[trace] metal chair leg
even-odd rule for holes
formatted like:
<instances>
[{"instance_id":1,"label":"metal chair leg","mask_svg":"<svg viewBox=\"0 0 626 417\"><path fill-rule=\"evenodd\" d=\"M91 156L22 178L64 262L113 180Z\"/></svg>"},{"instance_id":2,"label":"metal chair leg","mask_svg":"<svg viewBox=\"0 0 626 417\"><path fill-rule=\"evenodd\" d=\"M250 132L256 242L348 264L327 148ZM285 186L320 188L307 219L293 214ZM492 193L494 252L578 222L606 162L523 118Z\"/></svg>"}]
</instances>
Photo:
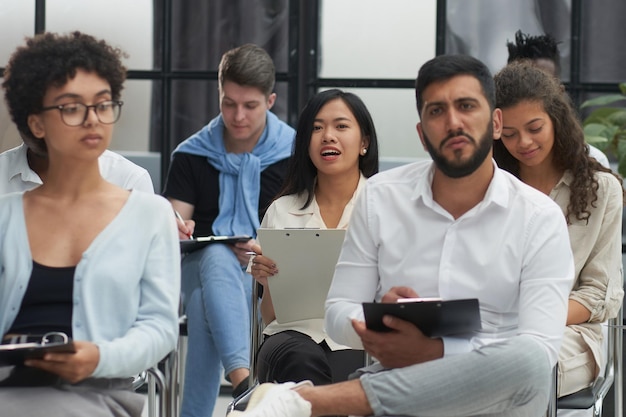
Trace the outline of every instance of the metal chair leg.
<instances>
[{"instance_id":1,"label":"metal chair leg","mask_svg":"<svg viewBox=\"0 0 626 417\"><path fill-rule=\"evenodd\" d=\"M155 365L147 370L149 376L150 374L148 391L149 417L155 417L156 389L158 387L159 396L158 417L174 417L169 389L165 375L159 370L158 365Z\"/></svg>"}]
</instances>

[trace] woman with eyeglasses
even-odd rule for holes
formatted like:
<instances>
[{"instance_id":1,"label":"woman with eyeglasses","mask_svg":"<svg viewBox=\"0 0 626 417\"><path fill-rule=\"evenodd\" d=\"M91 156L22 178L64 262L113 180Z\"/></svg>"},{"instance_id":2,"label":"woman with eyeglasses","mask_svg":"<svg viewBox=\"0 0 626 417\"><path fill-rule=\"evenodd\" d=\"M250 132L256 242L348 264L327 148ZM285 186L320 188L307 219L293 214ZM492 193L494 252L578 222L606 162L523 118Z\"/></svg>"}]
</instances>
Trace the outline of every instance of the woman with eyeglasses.
<instances>
[{"instance_id":1,"label":"woman with eyeglasses","mask_svg":"<svg viewBox=\"0 0 626 417\"><path fill-rule=\"evenodd\" d=\"M106 181L100 173L98 159L110 144L114 123L119 119L122 105L120 95L125 77L120 51L88 35L75 32L68 35L43 34L31 38L13 53L6 69L3 84L10 114L25 141L47 156L48 168L42 185L29 191L0 196L0 331L3 341L35 340L45 334L67 334L73 341L75 352L46 353L41 359L28 359L22 364L0 367L0 414L38 416L140 416L144 401L142 396L131 391L129 378L152 366L176 347L180 277L180 260L177 227L171 205L162 197L139 191L129 191Z\"/></svg>"}]
</instances>

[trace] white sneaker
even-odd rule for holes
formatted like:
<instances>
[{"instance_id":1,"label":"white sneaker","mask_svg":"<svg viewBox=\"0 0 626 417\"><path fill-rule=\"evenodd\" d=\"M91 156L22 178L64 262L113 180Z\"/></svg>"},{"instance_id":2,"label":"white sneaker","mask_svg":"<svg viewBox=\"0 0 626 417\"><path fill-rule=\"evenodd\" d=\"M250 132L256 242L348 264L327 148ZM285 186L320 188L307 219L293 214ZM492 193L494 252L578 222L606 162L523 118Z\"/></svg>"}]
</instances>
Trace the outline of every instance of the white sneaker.
<instances>
[{"instance_id":1,"label":"white sneaker","mask_svg":"<svg viewBox=\"0 0 626 417\"><path fill-rule=\"evenodd\" d=\"M309 381L303 381L298 383L289 382L280 384L266 383L262 384L255 389L252 395L245 411L233 411L226 416L229 417L244 416L247 417L311 417L311 403L305 400L292 389L303 385L310 386L314 385Z\"/></svg>"}]
</instances>

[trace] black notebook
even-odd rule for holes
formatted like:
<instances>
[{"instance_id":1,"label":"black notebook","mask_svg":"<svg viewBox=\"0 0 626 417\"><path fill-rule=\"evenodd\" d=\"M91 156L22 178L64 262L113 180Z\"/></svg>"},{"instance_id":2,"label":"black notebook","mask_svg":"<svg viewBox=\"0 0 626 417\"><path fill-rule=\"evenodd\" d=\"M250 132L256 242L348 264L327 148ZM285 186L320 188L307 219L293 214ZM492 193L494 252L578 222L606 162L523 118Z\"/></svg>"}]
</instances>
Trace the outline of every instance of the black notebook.
<instances>
[{"instance_id":1,"label":"black notebook","mask_svg":"<svg viewBox=\"0 0 626 417\"><path fill-rule=\"evenodd\" d=\"M470 332L481 329L481 325L478 299L435 300L389 303L363 303L364 314L367 328L376 331L389 331L390 329L383 324L382 319L383 315L391 315L413 323L426 335L432 337L437 337Z\"/></svg>"},{"instance_id":2,"label":"black notebook","mask_svg":"<svg viewBox=\"0 0 626 417\"><path fill-rule=\"evenodd\" d=\"M212 236L198 237L193 239L185 240L180 240L180 247L181 253L189 253L200 249L210 244L215 243L220 243L231 244L239 242L245 242L249 241L253 237L246 235L236 235L234 236Z\"/></svg>"},{"instance_id":3,"label":"black notebook","mask_svg":"<svg viewBox=\"0 0 626 417\"><path fill-rule=\"evenodd\" d=\"M63 342L55 342L42 344L34 342L10 344L0 344L0 366L13 365L21 365L27 359L38 359L43 357L45 353L54 352L75 353L75 348L73 342L71 340Z\"/></svg>"}]
</instances>

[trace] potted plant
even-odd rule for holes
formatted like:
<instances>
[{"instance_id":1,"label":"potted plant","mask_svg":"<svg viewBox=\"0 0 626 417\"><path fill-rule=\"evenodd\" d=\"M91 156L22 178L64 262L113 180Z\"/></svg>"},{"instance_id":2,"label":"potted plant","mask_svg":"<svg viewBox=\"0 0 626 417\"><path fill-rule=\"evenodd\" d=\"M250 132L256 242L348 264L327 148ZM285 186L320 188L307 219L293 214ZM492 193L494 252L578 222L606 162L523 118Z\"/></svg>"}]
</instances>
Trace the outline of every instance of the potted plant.
<instances>
[{"instance_id":1,"label":"potted plant","mask_svg":"<svg viewBox=\"0 0 626 417\"><path fill-rule=\"evenodd\" d=\"M626 177L626 82L618 84L621 94L609 94L600 96L586 101L582 103L581 109L595 107L587 117L583 121L583 125L586 141L606 153L608 157L617 163L617 170L622 177Z\"/></svg>"}]
</instances>

